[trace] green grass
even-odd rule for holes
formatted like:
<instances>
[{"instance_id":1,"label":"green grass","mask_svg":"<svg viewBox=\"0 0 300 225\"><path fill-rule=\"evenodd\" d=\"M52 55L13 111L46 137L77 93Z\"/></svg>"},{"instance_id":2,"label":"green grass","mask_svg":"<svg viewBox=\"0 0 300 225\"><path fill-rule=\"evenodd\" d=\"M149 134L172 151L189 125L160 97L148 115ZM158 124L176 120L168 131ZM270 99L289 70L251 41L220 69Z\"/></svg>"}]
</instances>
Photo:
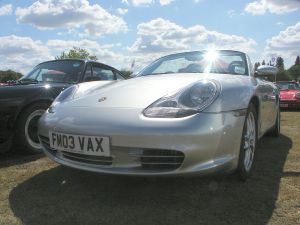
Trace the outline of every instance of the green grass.
<instances>
[{"instance_id":1,"label":"green grass","mask_svg":"<svg viewBox=\"0 0 300 225\"><path fill-rule=\"evenodd\" d=\"M300 224L300 112L282 112L282 134L279 138L265 137L260 141L257 151L255 169L252 178L244 183L238 181L233 175L210 177L176 178L142 178L122 176L111 176L79 171L60 166L41 156L22 156L16 155L0 156L0 224L52 225L57 224L71 225L80 224L148 224L152 225L157 224L196 224L217 224L252 224L256 225L265 224Z\"/></svg>"}]
</instances>

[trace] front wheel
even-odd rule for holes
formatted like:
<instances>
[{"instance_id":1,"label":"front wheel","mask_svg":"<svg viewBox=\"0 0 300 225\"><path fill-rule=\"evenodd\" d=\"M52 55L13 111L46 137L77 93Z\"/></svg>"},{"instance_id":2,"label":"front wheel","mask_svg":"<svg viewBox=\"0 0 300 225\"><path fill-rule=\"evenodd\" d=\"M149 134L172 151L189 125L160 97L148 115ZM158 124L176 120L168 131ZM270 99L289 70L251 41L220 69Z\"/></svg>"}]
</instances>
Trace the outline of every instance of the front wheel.
<instances>
[{"instance_id":1,"label":"front wheel","mask_svg":"<svg viewBox=\"0 0 300 225\"><path fill-rule=\"evenodd\" d=\"M32 153L38 153L42 151L42 148L38 138L38 123L39 119L43 114L45 112L49 105L45 103L37 103L33 105L24 110L21 114L18 120L16 134L16 147L23 152Z\"/></svg>"},{"instance_id":2,"label":"front wheel","mask_svg":"<svg viewBox=\"0 0 300 225\"><path fill-rule=\"evenodd\" d=\"M254 160L257 141L257 114L255 108L253 104L250 104L247 113L244 124L240 149L239 159L237 171L236 171L240 179L244 181L250 176L251 172L253 169Z\"/></svg>"}]
</instances>

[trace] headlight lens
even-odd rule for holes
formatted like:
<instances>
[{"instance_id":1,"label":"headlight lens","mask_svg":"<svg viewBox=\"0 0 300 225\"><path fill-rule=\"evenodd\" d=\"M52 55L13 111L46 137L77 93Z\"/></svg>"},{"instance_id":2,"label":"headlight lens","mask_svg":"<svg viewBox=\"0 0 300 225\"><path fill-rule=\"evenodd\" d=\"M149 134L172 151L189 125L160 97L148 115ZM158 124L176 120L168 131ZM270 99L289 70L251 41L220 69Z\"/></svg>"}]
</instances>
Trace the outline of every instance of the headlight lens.
<instances>
[{"instance_id":1,"label":"headlight lens","mask_svg":"<svg viewBox=\"0 0 300 225\"><path fill-rule=\"evenodd\" d=\"M300 92L297 92L295 95L296 98L299 99L300 99Z\"/></svg>"},{"instance_id":2,"label":"headlight lens","mask_svg":"<svg viewBox=\"0 0 300 225\"><path fill-rule=\"evenodd\" d=\"M199 112L203 110L207 107L216 99L220 92L220 85L216 81L206 80L202 80L191 85L173 94L168 95L161 98L146 108L143 113L146 117L165 118L176 118L188 116Z\"/></svg>"},{"instance_id":3,"label":"headlight lens","mask_svg":"<svg viewBox=\"0 0 300 225\"><path fill-rule=\"evenodd\" d=\"M60 93L51 105L48 110L49 113L54 113L55 111L55 107L59 104L61 103L72 99L76 93L78 89L78 85L74 85L69 87Z\"/></svg>"}]
</instances>

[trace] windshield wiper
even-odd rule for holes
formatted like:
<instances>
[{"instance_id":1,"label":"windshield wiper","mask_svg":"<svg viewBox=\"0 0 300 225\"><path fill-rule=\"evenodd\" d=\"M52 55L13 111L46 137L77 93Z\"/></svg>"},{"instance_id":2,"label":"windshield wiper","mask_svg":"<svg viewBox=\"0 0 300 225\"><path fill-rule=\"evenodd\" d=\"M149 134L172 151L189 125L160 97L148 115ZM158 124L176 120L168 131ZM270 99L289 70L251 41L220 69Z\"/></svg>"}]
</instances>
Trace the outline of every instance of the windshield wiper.
<instances>
[{"instance_id":1,"label":"windshield wiper","mask_svg":"<svg viewBox=\"0 0 300 225\"><path fill-rule=\"evenodd\" d=\"M20 84L35 84L39 83L39 81L35 79L29 78L26 78L16 81Z\"/></svg>"}]
</instances>

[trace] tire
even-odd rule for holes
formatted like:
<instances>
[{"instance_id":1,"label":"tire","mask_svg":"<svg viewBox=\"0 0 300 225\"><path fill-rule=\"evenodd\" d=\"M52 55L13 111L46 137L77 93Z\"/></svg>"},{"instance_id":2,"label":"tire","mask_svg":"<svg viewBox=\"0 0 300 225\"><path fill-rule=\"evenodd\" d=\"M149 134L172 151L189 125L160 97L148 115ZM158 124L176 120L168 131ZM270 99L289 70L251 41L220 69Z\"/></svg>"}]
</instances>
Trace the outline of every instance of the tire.
<instances>
[{"instance_id":1,"label":"tire","mask_svg":"<svg viewBox=\"0 0 300 225\"><path fill-rule=\"evenodd\" d=\"M280 134L281 125L280 124L281 122L280 109L279 107L278 110L275 124L273 128L268 132L269 136L276 137L278 137Z\"/></svg>"},{"instance_id":2,"label":"tire","mask_svg":"<svg viewBox=\"0 0 300 225\"><path fill-rule=\"evenodd\" d=\"M240 149L238 165L236 172L238 176L242 181L246 181L249 176L250 176L252 171L253 171L255 156L255 152L257 144L257 113L253 104L251 103L250 103L245 119L242 135Z\"/></svg>"},{"instance_id":3,"label":"tire","mask_svg":"<svg viewBox=\"0 0 300 225\"><path fill-rule=\"evenodd\" d=\"M38 136L37 133L37 129L38 121L41 116L46 110L49 106L49 104L45 103L37 103L30 106L20 113L20 117L18 119L17 123L17 127L15 137L15 147L19 152L32 154L34 153L38 153L42 152L42 148L39 142Z\"/></svg>"}]
</instances>

